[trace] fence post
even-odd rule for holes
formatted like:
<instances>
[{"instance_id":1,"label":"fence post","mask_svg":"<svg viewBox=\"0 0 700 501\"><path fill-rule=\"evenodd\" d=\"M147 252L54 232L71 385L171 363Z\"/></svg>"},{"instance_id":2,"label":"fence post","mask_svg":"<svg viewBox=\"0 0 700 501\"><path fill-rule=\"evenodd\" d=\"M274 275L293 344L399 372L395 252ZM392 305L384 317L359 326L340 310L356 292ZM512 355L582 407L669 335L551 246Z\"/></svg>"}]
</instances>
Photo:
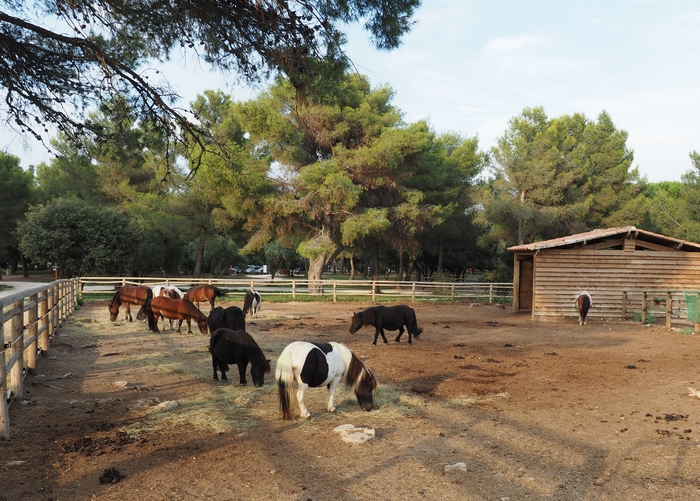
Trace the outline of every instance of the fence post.
<instances>
[{"instance_id":1,"label":"fence post","mask_svg":"<svg viewBox=\"0 0 700 501\"><path fill-rule=\"evenodd\" d=\"M49 350L49 327L48 304L48 289L43 290L43 295L38 305L38 318L40 334L39 333L38 347L43 353L47 353Z\"/></svg>"},{"instance_id":2,"label":"fence post","mask_svg":"<svg viewBox=\"0 0 700 501\"><path fill-rule=\"evenodd\" d=\"M666 328L669 329L671 328L672 306L672 294L669 290L667 293L666 302Z\"/></svg>"},{"instance_id":3,"label":"fence post","mask_svg":"<svg viewBox=\"0 0 700 501\"><path fill-rule=\"evenodd\" d=\"M646 322L647 315L648 311L647 298L647 292L645 291L643 292L642 317L642 324L645 324Z\"/></svg>"},{"instance_id":4,"label":"fence post","mask_svg":"<svg viewBox=\"0 0 700 501\"><path fill-rule=\"evenodd\" d=\"M292 282L292 297L295 302L296 300L296 282L294 279Z\"/></svg>"},{"instance_id":5,"label":"fence post","mask_svg":"<svg viewBox=\"0 0 700 501\"><path fill-rule=\"evenodd\" d=\"M0 341L2 344L0 352L0 389L1 393L0 398L0 432L6 441L10 439L10 430L9 407L7 400L7 391L8 387L7 382L4 341L4 325L5 321L2 307L0 307Z\"/></svg>"},{"instance_id":6,"label":"fence post","mask_svg":"<svg viewBox=\"0 0 700 501\"><path fill-rule=\"evenodd\" d=\"M54 338L53 337L56 327L57 320L55 310L55 284L46 291L48 304L47 303L48 325L48 339Z\"/></svg>"},{"instance_id":7,"label":"fence post","mask_svg":"<svg viewBox=\"0 0 700 501\"><path fill-rule=\"evenodd\" d=\"M415 282L412 282L412 301L415 302L416 284Z\"/></svg>"},{"instance_id":8,"label":"fence post","mask_svg":"<svg viewBox=\"0 0 700 501\"><path fill-rule=\"evenodd\" d=\"M19 312L13 316L10 322L11 340L9 351L11 357L15 352L19 352L17 359L10 371L10 390L18 397L22 397L23 393L22 382L22 378L24 362L23 351L23 318L24 298L12 304L14 309L17 308Z\"/></svg>"},{"instance_id":9,"label":"fence post","mask_svg":"<svg viewBox=\"0 0 700 501\"><path fill-rule=\"evenodd\" d=\"M455 284L453 283L451 287L451 302L454 302L455 294Z\"/></svg>"},{"instance_id":10,"label":"fence post","mask_svg":"<svg viewBox=\"0 0 700 501\"><path fill-rule=\"evenodd\" d=\"M492 303L493 301L493 284L490 284L489 287L489 303Z\"/></svg>"},{"instance_id":11,"label":"fence post","mask_svg":"<svg viewBox=\"0 0 700 501\"><path fill-rule=\"evenodd\" d=\"M38 343L36 338L38 330L37 314L38 308L38 294L35 294L29 297L29 302L33 304L27 313L28 313L27 319L28 327L28 338L35 338L30 344L28 348L29 350L27 354L27 367L31 374L35 376L37 366L36 362L37 348Z\"/></svg>"},{"instance_id":12,"label":"fence post","mask_svg":"<svg viewBox=\"0 0 700 501\"><path fill-rule=\"evenodd\" d=\"M375 302L376 290L376 281L373 281L372 284L372 302Z\"/></svg>"},{"instance_id":13,"label":"fence post","mask_svg":"<svg viewBox=\"0 0 700 501\"><path fill-rule=\"evenodd\" d=\"M337 284L335 280L333 282L333 302L336 303L337 301Z\"/></svg>"}]
</instances>

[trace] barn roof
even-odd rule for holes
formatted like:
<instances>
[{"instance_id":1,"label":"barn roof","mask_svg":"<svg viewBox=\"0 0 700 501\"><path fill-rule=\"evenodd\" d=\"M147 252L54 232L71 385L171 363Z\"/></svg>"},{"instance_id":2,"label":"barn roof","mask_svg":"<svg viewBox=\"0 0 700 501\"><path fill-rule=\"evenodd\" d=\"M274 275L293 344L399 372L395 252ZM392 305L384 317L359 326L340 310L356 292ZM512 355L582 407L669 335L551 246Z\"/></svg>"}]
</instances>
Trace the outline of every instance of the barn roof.
<instances>
[{"instance_id":1,"label":"barn roof","mask_svg":"<svg viewBox=\"0 0 700 501\"><path fill-rule=\"evenodd\" d=\"M677 239L670 237L639 229L634 226L626 226L617 228L599 229L559 238L527 244L509 247L508 250L516 252L521 251L534 251L551 248L569 248L578 246L605 242L607 240L614 240L622 237L635 239L666 247L670 250L680 250L692 252L700 252L700 244L692 242Z\"/></svg>"}]
</instances>

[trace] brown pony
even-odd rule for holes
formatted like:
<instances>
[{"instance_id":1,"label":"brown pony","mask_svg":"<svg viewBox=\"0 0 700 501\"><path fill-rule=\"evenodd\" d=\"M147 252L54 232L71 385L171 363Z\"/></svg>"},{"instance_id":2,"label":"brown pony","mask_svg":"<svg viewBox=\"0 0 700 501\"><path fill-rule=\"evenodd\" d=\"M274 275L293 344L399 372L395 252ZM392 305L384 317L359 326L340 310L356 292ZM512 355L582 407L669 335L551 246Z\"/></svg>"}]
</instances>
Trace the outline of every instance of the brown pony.
<instances>
[{"instance_id":1,"label":"brown pony","mask_svg":"<svg viewBox=\"0 0 700 501\"><path fill-rule=\"evenodd\" d=\"M589 293L585 291L581 291L577 297L575 303L579 315L578 319L579 325L586 325L586 320L588 312L592 305L592 299Z\"/></svg>"},{"instance_id":2,"label":"brown pony","mask_svg":"<svg viewBox=\"0 0 700 501\"><path fill-rule=\"evenodd\" d=\"M196 303L198 308L200 302L209 302L212 310L214 307L214 302L216 297L224 296L225 292L212 285L205 285L203 286L197 286L193 287L185 293L184 297L193 303Z\"/></svg>"},{"instance_id":3,"label":"brown pony","mask_svg":"<svg viewBox=\"0 0 700 501\"><path fill-rule=\"evenodd\" d=\"M187 299L174 299L162 296L159 296L154 298L139 311L139 315L143 314L145 309L150 309L155 319L155 324L152 332L159 332L157 322L159 318L163 318L163 329L165 329L165 319L178 319L178 334L181 334L181 328L183 321L186 321L188 326L187 334L193 334L191 327L191 318L197 322L201 334L208 334L207 317Z\"/></svg>"},{"instance_id":4,"label":"brown pony","mask_svg":"<svg viewBox=\"0 0 700 501\"><path fill-rule=\"evenodd\" d=\"M153 292L149 287L143 286L125 285L119 289L118 289L108 306L110 314L110 319L112 322L116 321L119 312L119 308L123 303L126 306L125 317L129 322L133 321L130 309L130 304L138 305L142 305L153 297Z\"/></svg>"}]
</instances>

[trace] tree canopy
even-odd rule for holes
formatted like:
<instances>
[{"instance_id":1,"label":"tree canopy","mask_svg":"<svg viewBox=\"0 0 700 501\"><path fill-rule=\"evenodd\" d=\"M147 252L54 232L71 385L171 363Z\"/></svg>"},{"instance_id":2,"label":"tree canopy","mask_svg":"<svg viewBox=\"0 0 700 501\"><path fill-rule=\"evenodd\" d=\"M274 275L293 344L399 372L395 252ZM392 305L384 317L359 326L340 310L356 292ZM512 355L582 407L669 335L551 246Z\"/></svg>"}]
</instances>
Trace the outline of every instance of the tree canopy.
<instances>
[{"instance_id":1,"label":"tree canopy","mask_svg":"<svg viewBox=\"0 0 700 501\"><path fill-rule=\"evenodd\" d=\"M289 2L250 0L223 2L212 0L93 0L24 2L19 0L0 0L0 95L7 121L20 131L32 134L41 140L41 131L51 124L68 137L80 140L85 136L104 136L110 133L103 125L81 114L100 103L124 96L140 118L148 120L164 131L170 140L181 139L185 133L197 139L207 132L195 120L173 104L175 96L166 79L144 69L149 60L165 60L182 47L222 70L231 72L234 79L255 82L273 75L286 75L297 89L308 92L324 79L341 75L348 63L342 48L345 41L343 29L347 23L363 22L377 49L391 49L399 46L401 37L412 27L412 17L421 0L349 0L341 2L322 0L294 0Z\"/></svg>"}]
</instances>

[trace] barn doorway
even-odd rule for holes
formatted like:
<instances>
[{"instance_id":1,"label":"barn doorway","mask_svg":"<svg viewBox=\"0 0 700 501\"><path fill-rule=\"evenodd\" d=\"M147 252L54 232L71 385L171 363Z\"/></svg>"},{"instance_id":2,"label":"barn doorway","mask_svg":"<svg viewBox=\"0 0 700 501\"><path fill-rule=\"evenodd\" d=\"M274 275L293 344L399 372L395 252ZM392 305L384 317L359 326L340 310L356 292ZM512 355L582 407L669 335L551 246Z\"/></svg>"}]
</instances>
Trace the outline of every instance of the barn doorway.
<instances>
[{"instance_id":1,"label":"barn doorway","mask_svg":"<svg viewBox=\"0 0 700 501\"><path fill-rule=\"evenodd\" d=\"M533 303L533 296L534 292L533 288L534 278L534 260L532 256L527 256L519 260L519 278L518 301L518 313L532 313Z\"/></svg>"}]
</instances>

